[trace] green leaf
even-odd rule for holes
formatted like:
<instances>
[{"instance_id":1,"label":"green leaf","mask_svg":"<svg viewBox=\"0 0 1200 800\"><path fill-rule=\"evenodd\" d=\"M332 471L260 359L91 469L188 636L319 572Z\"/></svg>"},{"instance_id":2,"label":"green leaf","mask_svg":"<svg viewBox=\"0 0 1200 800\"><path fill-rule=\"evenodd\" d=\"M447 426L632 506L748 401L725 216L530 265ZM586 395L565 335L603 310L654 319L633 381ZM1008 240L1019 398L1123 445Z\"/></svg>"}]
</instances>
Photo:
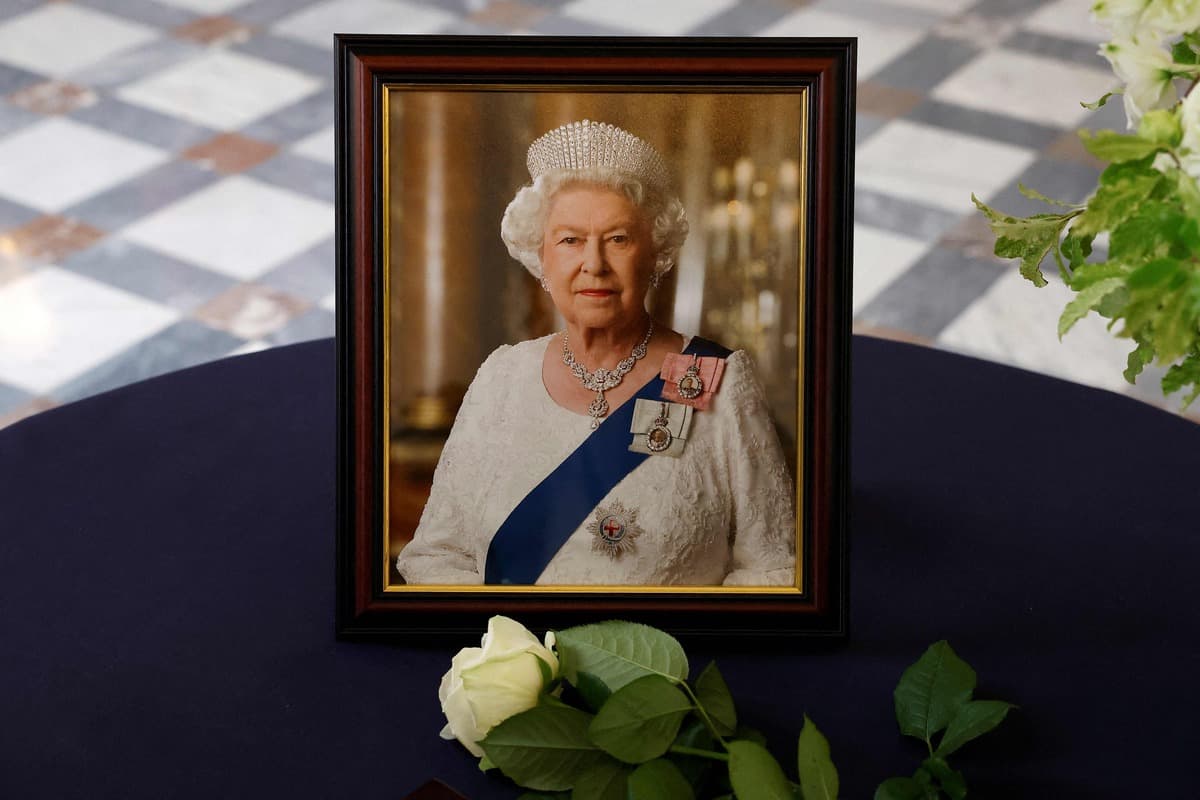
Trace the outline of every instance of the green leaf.
<instances>
[{"instance_id":1,"label":"green leaf","mask_svg":"<svg viewBox=\"0 0 1200 800\"><path fill-rule=\"evenodd\" d=\"M929 647L919 660L905 670L894 692L895 712L902 734L922 739L930 745L932 736L950 723L959 707L969 700L976 684L976 674L969 665L957 656L946 641L942 640Z\"/></svg>"},{"instance_id":2,"label":"green leaf","mask_svg":"<svg viewBox=\"0 0 1200 800\"><path fill-rule=\"evenodd\" d=\"M1087 209L1078 216L1072 226L1072 231L1078 235L1092 235L1111 230L1133 214L1137 207L1158 188L1164 176L1146 165L1120 165L1107 169L1101 178L1101 184L1088 202Z\"/></svg>"},{"instance_id":3,"label":"green leaf","mask_svg":"<svg viewBox=\"0 0 1200 800\"><path fill-rule=\"evenodd\" d=\"M1106 93L1097 100L1092 102L1087 102L1081 101L1080 104L1083 107L1091 110L1095 110L1104 106L1111 97L1119 94L1123 94L1124 89L1122 87Z\"/></svg>"},{"instance_id":4,"label":"green leaf","mask_svg":"<svg viewBox=\"0 0 1200 800\"><path fill-rule=\"evenodd\" d=\"M670 757L691 785L698 787L719 769L724 774L724 764L712 759L672 752L668 751ZM694 714L686 719L672 745L713 752L718 746L707 726L699 717Z\"/></svg>"},{"instance_id":5,"label":"green leaf","mask_svg":"<svg viewBox=\"0 0 1200 800\"><path fill-rule=\"evenodd\" d=\"M516 800L567 800L572 796L567 792L524 792Z\"/></svg>"},{"instance_id":6,"label":"green leaf","mask_svg":"<svg viewBox=\"0 0 1200 800\"><path fill-rule=\"evenodd\" d=\"M481 757L479 762L478 767L481 772L485 772L488 770L496 768L496 764L492 763L486 754Z\"/></svg>"},{"instance_id":7,"label":"green leaf","mask_svg":"<svg viewBox=\"0 0 1200 800\"><path fill-rule=\"evenodd\" d=\"M586 705L593 711L598 711L608 699L612 693L608 686L596 676L587 671L579 671L576 676L573 685Z\"/></svg>"},{"instance_id":8,"label":"green leaf","mask_svg":"<svg viewBox=\"0 0 1200 800\"><path fill-rule=\"evenodd\" d=\"M616 762L606 761L581 773L570 796L571 800L625 800L626 796L628 778L632 770Z\"/></svg>"},{"instance_id":9,"label":"green leaf","mask_svg":"<svg viewBox=\"0 0 1200 800\"><path fill-rule=\"evenodd\" d=\"M1189 385L1193 387L1192 391L1183 399L1183 407L1186 408L1200 396L1200 350L1193 350L1183 361L1169 368L1161 381L1161 387L1165 396L1180 390Z\"/></svg>"},{"instance_id":10,"label":"green leaf","mask_svg":"<svg viewBox=\"0 0 1200 800\"><path fill-rule=\"evenodd\" d=\"M1128 285L1131 290L1143 290L1153 288L1169 282L1173 277L1179 273L1181 266L1178 261L1168 258L1160 258L1145 264L1133 271L1128 278Z\"/></svg>"},{"instance_id":11,"label":"green leaf","mask_svg":"<svg viewBox=\"0 0 1200 800\"><path fill-rule=\"evenodd\" d=\"M1082 206L1050 198L1034 189L1018 182L1018 191L1024 196L1028 198L1041 201L1055 206L1073 209L1077 209Z\"/></svg>"},{"instance_id":12,"label":"green leaf","mask_svg":"<svg viewBox=\"0 0 1200 800\"><path fill-rule=\"evenodd\" d=\"M1173 147L1178 145L1182 138L1182 128L1178 116L1170 110L1158 109L1146 112L1139 123L1138 136L1142 138L1166 147Z\"/></svg>"},{"instance_id":13,"label":"green leaf","mask_svg":"<svg viewBox=\"0 0 1200 800\"><path fill-rule=\"evenodd\" d=\"M678 641L666 633L646 625L620 621L608 621L575 627L556 633L556 647L566 679L578 688L577 676L580 671L589 673L606 685L609 690L615 691L639 677L655 674L680 682L686 678L688 671L687 657Z\"/></svg>"},{"instance_id":14,"label":"green leaf","mask_svg":"<svg viewBox=\"0 0 1200 800\"><path fill-rule=\"evenodd\" d=\"M828 741L806 714L798 742L798 773L803 800L837 800L839 785L838 773L831 759Z\"/></svg>"},{"instance_id":15,"label":"green leaf","mask_svg":"<svg viewBox=\"0 0 1200 800\"><path fill-rule=\"evenodd\" d=\"M989 220L989 227L997 238L994 251L997 256L1005 258L1019 258L1022 262L1020 270L1021 275L1040 287L1047 284L1039 267L1049 250L1058 243L1059 237L1067 222L1079 213L1075 211L1064 214L1038 214L1024 218L1008 216L994 210L972 195L972 199L976 206Z\"/></svg>"},{"instance_id":16,"label":"green leaf","mask_svg":"<svg viewBox=\"0 0 1200 800\"><path fill-rule=\"evenodd\" d=\"M674 764L665 759L657 759L644 763L631 773L628 779L628 800L694 800L694 794L690 786Z\"/></svg>"},{"instance_id":17,"label":"green leaf","mask_svg":"<svg viewBox=\"0 0 1200 800\"><path fill-rule=\"evenodd\" d=\"M1123 264L1111 262L1096 262L1085 264L1075 269L1069 287L1077 292L1085 289L1094 284L1108 279L1126 276L1131 271L1129 267Z\"/></svg>"},{"instance_id":18,"label":"green leaf","mask_svg":"<svg viewBox=\"0 0 1200 800\"><path fill-rule=\"evenodd\" d=\"M793 796L791 785L779 764L765 748L754 742L742 740L735 740L728 743L729 759L728 766L731 785L738 800L792 800Z\"/></svg>"},{"instance_id":19,"label":"green leaf","mask_svg":"<svg viewBox=\"0 0 1200 800\"><path fill-rule=\"evenodd\" d=\"M943 791L953 800L964 800L967 794L966 782L961 773L951 768L944 759L937 757L932 757L922 762L922 768L935 778Z\"/></svg>"},{"instance_id":20,"label":"green leaf","mask_svg":"<svg viewBox=\"0 0 1200 800\"><path fill-rule=\"evenodd\" d=\"M925 800L928 796L925 788L913 778L907 777L894 777L886 780L878 786L874 796L874 800Z\"/></svg>"},{"instance_id":21,"label":"green leaf","mask_svg":"<svg viewBox=\"0 0 1200 800\"><path fill-rule=\"evenodd\" d=\"M1155 356L1155 351L1153 345L1144 341L1139 341L1136 348L1127 355L1127 367L1123 373L1124 378L1131 384L1135 383L1137 378L1141 373L1146 365L1152 362Z\"/></svg>"},{"instance_id":22,"label":"green leaf","mask_svg":"<svg viewBox=\"0 0 1200 800\"><path fill-rule=\"evenodd\" d=\"M1144 158L1162 149L1162 145L1137 135L1122 134L1108 130L1093 132L1082 130L1078 133L1086 149L1099 159L1109 162L1120 163Z\"/></svg>"},{"instance_id":23,"label":"green leaf","mask_svg":"<svg viewBox=\"0 0 1200 800\"><path fill-rule=\"evenodd\" d=\"M968 742L992 730L1001 723L1013 705L1006 702L995 700L972 700L959 708L957 713L950 723L941 741L935 751L935 755L942 758L948 757Z\"/></svg>"},{"instance_id":24,"label":"green leaf","mask_svg":"<svg viewBox=\"0 0 1200 800\"><path fill-rule=\"evenodd\" d=\"M1090 311L1101 303L1108 294L1124 287L1124 280L1120 278L1111 278L1095 283L1080 291L1065 307L1058 321L1058 334L1060 341L1074 324L1087 315Z\"/></svg>"},{"instance_id":25,"label":"green leaf","mask_svg":"<svg viewBox=\"0 0 1200 800\"><path fill-rule=\"evenodd\" d=\"M1182 205L1185 215L1193 219L1200 217L1200 184L1187 173L1181 170L1174 170L1172 174L1175 181L1175 193Z\"/></svg>"},{"instance_id":26,"label":"green leaf","mask_svg":"<svg viewBox=\"0 0 1200 800\"><path fill-rule=\"evenodd\" d=\"M1174 44L1171 51L1172 59L1175 63L1187 65L1192 65L1197 64L1200 60L1195 52L1185 39Z\"/></svg>"},{"instance_id":27,"label":"green leaf","mask_svg":"<svg viewBox=\"0 0 1200 800\"><path fill-rule=\"evenodd\" d=\"M1172 362L1184 356L1194 345L1200 332L1200 274L1181 271L1169 287L1154 326L1154 341L1158 357L1165 362Z\"/></svg>"},{"instance_id":28,"label":"green leaf","mask_svg":"<svg viewBox=\"0 0 1200 800\"><path fill-rule=\"evenodd\" d=\"M1091 254L1094 235L1081 236L1076 234L1073 229L1065 236L1061 244L1062 253L1067 257L1072 271L1076 271L1085 266L1086 260Z\"/></svg>"},{"instance_id":29,"label":"green leaf","mask_svg":"<svg viewBox=\"0 0 1200 800\"><path fill-rule=\"evenodd\" d=\"M523 787L544 790L562 790L572 788L579 775L598 764L608 761L609 757L589 741L587 733L592 715L567 706L546 703L513 716L494 727L480 743L487 756L504 774Z\"/></svg>"},{"instance_id":30,"label":"green leaf","mask_svg":"<svg viewBox=\"0 0 1200 800\"><path fill-rule=\"evenodd\" d=\"M1156 200L1146 200L1128 217L1113 227L1109 248L1109 260L1127 263L1133 263L1150 258L1165 256L1171 248L1172 243L1178 241L1180 231L1186 219L1175 206Z\"/></svg>"},{"instance_id":31,"label":"green leaf","mask_svg":"<svg viewBox=\"0 0 1200 800\"><path fill-rule=\"evenodd\" d=\"M750 741L756 743L765 748L767 744L767 739L765 735L756 729L743 725L739 725L733 736L738 739Z\"/></svg>"},{"instance_id":32,"label":"green leaf","mask_svg":"<svg viewBox=\"0 0 1200 800\"><path fill-rule=\"evenodd\" d=\"M720 735L729 736L735 731L737 724L736 711L733 698L714 660L703 669L695 683L695 693L700 704L709 716Z\"/></svg>"},{"instance_id":33,"label":"green leaf","mask_svg":"<svg viewBox=\"0 0 1200 800\"><path fill-rule=\"evenodd\" d=\"M656 675L647 675L624 686L613 694L590 723L588 734L592 742L609 754L627 763L642 763L658 757L667 751L677 734L684 717L694 708L691 701L679 688L663 677Z\"/></svg>"}]
</instances>

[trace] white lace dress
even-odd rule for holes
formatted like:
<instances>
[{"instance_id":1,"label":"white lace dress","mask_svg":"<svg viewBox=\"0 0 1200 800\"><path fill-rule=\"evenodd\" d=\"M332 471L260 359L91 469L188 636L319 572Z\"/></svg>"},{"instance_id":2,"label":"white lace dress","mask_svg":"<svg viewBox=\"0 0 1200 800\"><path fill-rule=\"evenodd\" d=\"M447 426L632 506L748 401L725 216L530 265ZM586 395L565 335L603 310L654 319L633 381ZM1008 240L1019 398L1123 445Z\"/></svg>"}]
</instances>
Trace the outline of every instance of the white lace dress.
<instances>
[{"instance_id":1,"label":"white lace dress","mask_svg":"<svg viewBox=\"0 0 1200 800\"><path fill-rule=\"evenodd\" d=\"M591 512L555 555L536 582L549 585L612 584L653 585L788 585L794 582L796 536L792 485L762 391L747 353L738 350L728 357L724 376L708 410L695 412L683 454L678 458L651 456L624 477L600 503L600 508L615 503L635 512L642 532L631 551L616 558L592 549ZM396 566L409 584L482 584L490 540L518 503L591 433L589 418L560 407L547 393L540 373L549 337L498 348L484 362L468 390L438 464L429 499L412 542L399 555Z\"/></svg>"}]
</instances>

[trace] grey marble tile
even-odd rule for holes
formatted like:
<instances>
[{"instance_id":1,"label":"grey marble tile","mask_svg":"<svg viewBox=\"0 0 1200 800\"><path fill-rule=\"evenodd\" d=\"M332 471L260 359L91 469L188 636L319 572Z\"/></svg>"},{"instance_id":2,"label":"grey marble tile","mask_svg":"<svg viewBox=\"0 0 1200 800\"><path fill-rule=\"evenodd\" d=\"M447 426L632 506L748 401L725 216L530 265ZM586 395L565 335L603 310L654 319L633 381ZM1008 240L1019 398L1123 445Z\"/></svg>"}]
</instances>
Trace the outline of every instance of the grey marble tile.
<instances>
[{"instance_id":1,"label":"grey marble tile","mask_svg":"<svg viewBox=\"0 0 1200 800\"><path fill-rule=\"evenodd\" d=\"M861 145L873 134L889 121L888 118L863 112L859 112L856 116L856 144Z\"/></svg>"},{"instance_id":2,"label":"grey marble tile","mask_svg":"<svg viewBox=\"0 0 1200 800\"><path fill-rule=\"evenodd\" d=\"M1031 149L1040 150L1062 135L1061 129L1036 124L1002 114L978 110L928 98L906 115L908 119L984 138L996 140Z\"/></svg>"},{"instance_id":3,"label":"grey marble tile","mask_svg":"<svg viewBox=\"0 0 1200 800\"><path fill-rule=\"evenodd\" d=\"M244 135L267 142L287 144L297 141L333 123L336 111L334 90L332 86L327 86L322 90L252 123L240 131ZM327 59L331 68L333 60Z\"/></svg>"},{"instance_id":4,"label":"grey marble tile","mask_svg":"<svg viewBox=\"0 0 1200 800\"><path fill-rule=\"evenodd\" d=\"M231 8L228 14L241 22L256 26L266 27L285 17L298 12L309 6L317 4L317 0L252 0L251 2Z\"/></svg>"},{"instance_id":5,"label":"grey marble tile","mask_svg":"<svg viewBox=\"0 0 1200 800\"><path fill-rule=\"evenodd\" d=\"M1006 48L1027 53L1105 70L1109 70L1109 62L1098 53L1098 43L1089 43L1076 40L1070 40L1023 29L1018 29L1001 44Z\"/></svg>"},{"instance_id":6,"label":"grey marble tile","mask_svg":"<svg viewBox=\"0 0 1200 800\"><path fill-rule=\"evenodd\" d=\"M0 381L0 418L10 413L27 404L35 397L23 390Z\"/></svg>"},{"instance_id":7,"label":"grey marble tile","mask_svg":"<svg viewBox=\"0 0 1200 800\"><path fill-rule=\"evenodd\" d=\"M636 28L604 25L577 19L559 14L550 14L530 26L530 30L535 33L545 35L593 35L616 36L629 36L637 33Z\"/></svg>"},{"instance_id":8,"label":"grey marble tile","mask_svg":"<svg viewBox=\"0 0 1200 800\"><path fill-rule=\"evenodd\" d=\"M0 99L0 136L15 132L27 126L43 119L41 115L13 105Z\"/></svg>"},{"instance_id":9,"label":"grey marble tile","mask_svg":"<svg viewBox=\"0 0 1200 800\"><path fill-rule=\"evenodd\" d=\"M1045 4L1048 0L980 0L977 4L971 7L967 12L991 17L1004 17L1025 16Z\"/></svg>"},{"instance_id":10,"label":"grey marble tile","mask_svg":"<svg viewBox=\"0 0 1200 800\"><path fill-rule=\"evenodd\" d=\"M316 47L310 44L266 33L239 44L231 48L247 55L275 62L310 75L332 81L334 73L334 57L328 49ZM233 9L230 13L235 15L237 10Z\"/></svg>"},{"instance_id":11,"label":"grey marble tile","mask_svg":"<svg viewBox=\"0 0 1200 800\"><path fill-rule=\"evenodd\" d=\"M214 130L139 106L127 103L110 96L103 96L99 103L75 111L69 116L82 122L131 138L141 141L170 152L177 152L210 139L218 134Z\"/></svg>"},{"instance_id":12,"label":"grey marble tile","mask_svg":"<svg viewBox=\"0 0 1200 800\"><path fill-rule=\"evenodd\" d=\"M79 5L83 5L147 25L166 29L182 25L196 18L197 14L182 8L149 0L74 0Z\"/></svg>"},{"instance_id":13,"label":"grey marble tile","mask_svg":"<svg viewBox=\"0 0 1200 800\"><path fill-rule=\"evenodd\" d=\"M4 198L0 198L0 232L23 225L41 216L43 212Z\"/></svg>"},{"instance_id":14,"label":"grey marble tile","mask_svg":"<svg viewBox=\"0 0 1200 800\"><path fill-rule=\"evenodd\" d=\"M914 238L932 241L954 226L961 215L922 205L914 201L895 197L863 188L857 188L855 195L855 221Z\"/></svg>"},{"instance_id":15,"label":"grey marble tile","mask_svg":"<svg viewBox=\"0 0 1200 800\"><path fill-rule=\"evenodd\" d=\"M335 175L333 165L317 161L288 152L281 153L249 170L246 174L277 186L295 191L328 203L334 203L335 187Z\"/></svg>"},{"instance_id":16,"label":"grey marble tile","mask_svg":"<svg viewBox=\"0 0 1200 800\"><path fill-rule=\"evenodd\" d=\"M872 74L871 79L875 83L918 92L928 92L979 54L982 49L961 40L930 36L925 39Z\"/></svg>"},{"instance_id":17,"label":"grey marble tile","mask_svg":"<svg viewBox=\"0 0 1200 800\"><path fill-rule=\"evenodd\" d=\"M0 10L0 21L19 15L43 5L45 0L6 0Z\"/></svg>"},{"instance_id":18,"label":"grey marble tile","mask_svg":"<svg viewBox=\"0 0 1200 800\"><path fill-rule=\"evenodd\" d=\"M117 237L109 237L95 246L71 255L60 265L65 269L187 313L236 284L234 279L189 264Z\"/></svg>"},{"instance_id":19,"label":"grey marble tile","mask_svg":"<svg viewBox=\"0 0 1200 800\"><path fill-rule=\"evenodd\" d=\"M955 250L935 247L885 288L856 315L856 321L869 325L900 331L932 339L995 282L1007 267L992 261L972 259Z\"/></svg>"},{"instance_id":20,"label":"grey marble tile","mask_svg":"<svg viewBox=\"0 0 1200 800\"><path fill-rule=\"evenodd\" d=\"M320 308L313 308L301 314L290 321L284 326L267 337L267 341L275 345L283 345L312 340L331 337L335 335L335 314Z\"/></svg>"},{"instance_id":21,"label":"grey marble tile","mask_svg":"<svg viewBox=\"0 0 1200 800\"><path fill-rule=\"evenodd\" d=\"M162 37L125 51L121 51L98 63L77 71L68 76L69 81L100 89L113 89L176 65L204 51L201 45L171 37Z\"/></svg>"},{"instance_id":22,"label":"grey marble tile","mask_svg":"<svg viewBox=\"0 0 1200 800\"><path fill-rule=\"evenodd\" d=\"M315 302L331 294L335 288L336 250L335 240L331 237L291 259L286 261L259 278L254 282Z\"/></svg>"},{"instance_id":23,"label":"grey marble tile","mask_svg":"<svg viewBox=\"0 0 1200 800\"><path fill-rule=\"evenodd\" d=\"M503 35L508 33L513 29L510 28L476 22L466 19L461 19L447 25L440 33L452 35Z\"/></svg>"},{"instance_id":24,"label":"grey marble tile","mask_svg":"<svg viewBox=\"0 0 1200 800\"><path fill-rule=\"evenodd\" d=\"M451 13L456 13L464 16L478 10L480 6L485 4L475 0L404 0L415 5L427 6L432 7L444 12Z\"/></svg>"},{"instance_id":25,"label":"grey marble tile","mask_svg":"<svg viewBox=\"0 0 1200 800\"><path fill-rule=\"evenodd\" d=\"M1086 164L1042 157L1038 159L1025 170L1016 181L986 200L988 204L1009 215L1024 216L1036 213L1056 213L1059 209L1019 194L1018 182L1051 198L1069 203L1081 203L1096 187L1100 172L1095 168Z\"/></svg>"},{"instance_id":26,"label":"grey marble tile","mask_svg":"<svg viewBox=\"0 0 1200 800\"><path fill-rule=\"evenodd\" d=\"M225 332L216 330L194 320L183 320L142 341L59 387L51 395L54 400L68 402L169 372L221 358L241 344L241 340Z\"/></svg>"},{"instance_id":27,"label":"grey marble tile","mask_svg":"<svg viewBox=\"0 0 1200 800\"><path fill-rule=\"evenodd\" d=\"M0 95L7 95L26 87L47 80L47 76L6 64L0 64Z\"/></svg>"},{"instance_id":28,"label":"grey marble tile","mask_svg":"<svg viewBox=\"0 0 1200 800\"><path fill-rule=\"evenodd\" d=\"M736 5L706 20L688 32L688 35L738 36L755 34L796 10L796 4L774 0L740 0Z\"/></svg>"},{"instance_id":29,"label":"grey marble tile","mask_svg":"<svg viewBox=\"0 0 1200 800\"><path fill-rule=\"evenodd\" d=\"M847 16L861 17L878 24L901 25L906 27L929 28L938 22L943 16L934 12L875 0L821 0L811 4L813 7ZM793 10L796 6L811 5L801 2L793 4Z\"/></svg>"},{"instance_id":30,"label":"grey marble tile","mask_svg":"<svg viewBox=\"0 0 1200 800\"><path fill-rule=\"evenodd\" d=\"M177 160L162 165L67 209L64 215L81 220L103 230L114 231L135 221L218 180L219 175L192 162Z\"/></svg>"}]
</instances>

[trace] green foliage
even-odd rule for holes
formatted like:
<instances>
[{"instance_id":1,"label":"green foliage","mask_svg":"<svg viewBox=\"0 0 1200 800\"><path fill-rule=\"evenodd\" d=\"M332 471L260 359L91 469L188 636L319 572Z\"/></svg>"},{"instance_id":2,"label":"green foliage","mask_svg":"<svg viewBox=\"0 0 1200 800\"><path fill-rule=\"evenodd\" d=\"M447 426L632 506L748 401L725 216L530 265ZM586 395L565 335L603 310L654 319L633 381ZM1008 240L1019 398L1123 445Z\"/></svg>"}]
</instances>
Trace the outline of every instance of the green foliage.
<instances>
[{"instance_id":1,"label":"green foliage","mask_svg":"<svg viewBox=\"0 0 1200 800\"><path fill-rule=\"evenodd\" d=\"M588 728L593 715L564 705L553 703L543 703L502 722L490 731L480 743L489 760L516 783L527 788L546 790L562 790L572 788L580 774L610 758L588 739Z\"/></svg>"},{"instance_id":2,"label":"green foliage","mask_svg":"<svg viewBox=\"0 0 1200 800\"><path fill-rule=\"evenodd\" d=\"M683 719L694 708L685 694L672 683L659 675L648 675L631 682L613 693L591 722L588 731L589 738L595 745L616 758L627 763L639 764L661 756L671 745L678 733Z\"/></svg>"},{"instance_id":3,"label":"green foliage","mask_svg":"<svg viewBox=\"0 0 1200 800\"><path fill-rule=\"evenodd\" d=\"M798 771L801 800L837 800L839 785L838 773L831 759L828 741L806 714L798 742Z\"/></svg>"},{"instance_id":4,"label":"green foliage","mask_svg":"<svg viewBox=\"0 0 1200 800\"><path fill-rule=\"evenodd\" d=\"M565 678L574 685L579 672L586 672L603 683L612 692L641 677L656 674L675 681L683 681L688 673L687 658L680 644L671 636L650 626L620 621L609 621L566 629L556 634L556 646Z\"/></svg>"},{"instance_id":5,"label":"green foliage","mask_svg":"<svg viewBox=\"0 0 1200 800\"><path fill-rule=\"evenodd\" d=\"M1147 112L1140 120L1137 137L1161 146L1172 147L1177 146L1182 138L1182 128L1178 115L1168 110L1160 109Z\"/></svg>"},{"instance_id":6,"label":"green foliage","mask_svg":"<svg viewBox=\"0 0 1200 800\"><path fill-rule=\"evenodd\" d=\"M1111 97L1119 94L1123 94L1123 87L1103 94L1098 100L1090 102L1081 101L1080 104L1083 107L1091 110L1095 110L1104 106Z\"/></svg>"},{"instance_id":7,"label":"green foliage","mask_svg":"<svg viewBox=\"0 0 1200 800\"><path fill-rule=\"evenodd\" d=\"M1103 161L1114 163L1120 163L1142 159L1155 153L1164 146L1158 142L1140 135L1122 134L1107 130L1103 130L1093 133L1082 129L1079 136L1087 150Z\"/></svg>"},{"instance_id":8,"label":"green foliage","mask_svg":"<svg viewBox=\"0 0 1200 800\"><path fill-rule=\"evenodd\" d=\"M937 800L944 795L952 800L961 800L968 795L964 777L949 765L945 759L964 745L990 731L1001 723L1013 705L1002 701L972 699L976 681L975 671L954 653L946 641L940 641L931 646L918 660L904 672L895 691L896 716L902 733L923 740L930 754L911 777L890 778L877 787L875 800ZM941 737L935 747L934 740L939 733Z\"/></svg>"},{"instance_id":9,"label":"green foliage","mask_svg":"<svg viewBox=\"0 0 1200 800\"><path fill-rule=\"evenodd\" d=\"M1200 349L1195 349L1180 363L1172 366L1162 379L1162 389L1165 394L1171 394L1191 385L1193 390L1184 398L1183 402L1185 407L1195 401L1200 394Z\"/></svg>"},{"instance_id":10,"label":"green foliage","mask_svg":"<svg viewBox=\"0 0 1200 800\"><path fill-rule=\"evenodd\" d=\"M708 714L716 729L717 733L723 736L732 735L737 728L737 717L733 698L714 660L708 664L696 679L695 688L697 698Z\"/></svg>"},{"instance_id":11,"label":"green foliage","mask_svg":"<svg viewBox=\"0 0 1200 800\"><path fill-rule=\"evenodd\" d=\"M1060 237L1068 222L1081 212L1073 211L1062 214L1038 214L1023 219L1004 215L987 206L973 194L972 201L986 216L993 233L997 238L994 251L997 256L1022 259L1021 274L1037 286L1045 286L1046 280L1040 269L1040 265L1051 248L1056 248Z\"/></svg>"},{"instance_id":12,"label":"green foliage","mask_svg":"<svg viewBox=\"0 0 1200 800\"><path fill-rule=\"evenodd\" d=\"M729 777L734 793L739 800L794 800L793 790L780 765L761 744L745 740L736 740L728 742L729 760Z\"/></svg>"},{"instance_id":13,"label":"green foliage","mask_svg":"<svg viewBox=\"0 0 1200 800\"><path fill-rule=\"evenodd\" d=\"M656 759L641 765L629 776L627 800L694 800L695 795L685 778L671 762L665 759Z\"/></svg>"},{"instance_id":14,"label":"green foliage","mask_svg":"<svg viewBox=\"0 0 1200 800\"><path fill-rule=\"evenodd\" d=\"M580 774L570 796L570 800L626 800L628 779L633 769L612 761L607 761L598 764Z\"/></svg>"}]
</instances>

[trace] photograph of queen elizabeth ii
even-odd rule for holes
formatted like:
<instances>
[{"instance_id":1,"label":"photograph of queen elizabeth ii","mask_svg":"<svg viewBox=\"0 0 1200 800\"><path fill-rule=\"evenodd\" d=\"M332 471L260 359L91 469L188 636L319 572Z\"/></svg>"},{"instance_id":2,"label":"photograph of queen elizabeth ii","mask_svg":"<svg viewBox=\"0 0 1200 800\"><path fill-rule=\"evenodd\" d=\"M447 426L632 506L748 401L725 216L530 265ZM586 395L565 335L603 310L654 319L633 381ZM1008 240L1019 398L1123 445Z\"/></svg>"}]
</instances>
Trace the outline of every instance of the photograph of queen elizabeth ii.
<instances>
[{"instance_id":1,"label":"photograph of queen elizabeth ii","mask_svg":"<svg viewBox=\"0 0 1200 800\"><path fill-rule=\"evenodd\" d=\"M764 165L746 155L756 127L744 119L730 124L748 131L688 162L687 116L698 98L647 95L632 99L573 95L566 105L544 95L507 101L509 133L580 109L619 118L623 124L583 117L537 130L522 154L526 173L499 216L499 239L507 256L507 277L479 277L470 265L482 257L449 220L480 217L503 193L495 187L455 201L453 185L464 167L503 170L503 138L448 155L444 143L413 150L460 123L489 131L499 96L471 97L405 97L393 117L409 124L391 191L424 194L391 222L409 237L397 246L391 339L391 566L399 584L418 585L795 586L798 564L795 463L798 272L798 134ZM428 341L473 340L469 346L416 349L404 346L415 334ZM720 96L701 112L720 112L733 102ZM690 193L702 207L690 210L683 197ZM666 156L648 137L667 143ZM765 96L745 102L780 102Z\"/></svg>"}]
</instances>

